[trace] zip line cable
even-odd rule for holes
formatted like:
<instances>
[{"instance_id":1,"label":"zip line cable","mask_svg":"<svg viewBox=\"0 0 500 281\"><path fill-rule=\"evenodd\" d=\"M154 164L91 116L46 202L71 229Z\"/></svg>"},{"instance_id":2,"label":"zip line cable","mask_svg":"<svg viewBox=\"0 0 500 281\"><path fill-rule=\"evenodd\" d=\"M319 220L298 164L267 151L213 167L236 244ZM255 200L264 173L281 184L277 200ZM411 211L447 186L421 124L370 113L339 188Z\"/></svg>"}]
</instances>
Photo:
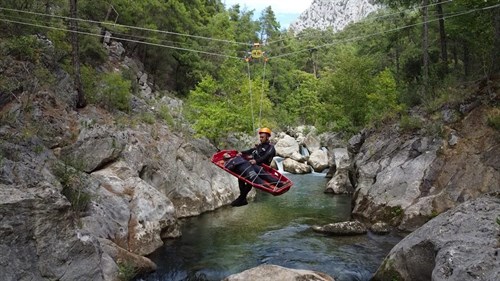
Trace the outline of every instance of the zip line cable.
<instances>
[{"instance_id":1,"label":"zip line cable","mask_svg":"<svg viewBox=\"0 0 500 281\"><path fill-rule=\"evenodd\" d=\"M388 30L370 34L339 40L336 42L320 45L316 47L304 49L271 57L272 58L277 58L284 57L320 48L322 48L345 42L355 41L361 39L396 31L410 27L417 26L421 24L433 22L440 20L439 18L428 21L404 26ZM110 39L113 39L142 44L173 49L194 52L228 58L241 59L240 57L203 51L194 49L171 46L155 43L141 41L117 37L110 36ZM102 35L88 32L78 31L73 31L68 29L49 26L4 19L0 18L0 21L38 27L75 33L100 37L105 37ZM500 4L480 8L472 9L464 12L452 14L441 19L451 18L479 11L495 8L500 6ZM0 8L1 10L6 8Z\"/></svg>"},{"instance_id":2,"label":"zip line cable","mask_svg":"<svg viewBox=\"0 0 500 281\"><path fill-rule=\"evenodd\" d=\"M396 31L411 27L413 27L427 23L435 22L439 20L444 19L452 18L480 11L491 9L498 7L500 7L500 3L495 5L489 6L481 8L473 9L464 12L452 14L448 16L434 19L423 22L413 24L395 28L375 33L360 36L356 36L351 38L339 40L335 42L325 44L310 48L300 50L271 57L269 58L279 58L288 56L317 49L332 46L341 43L349 42L367 38L382 34Z\"/></svg>"},{"instance_id":3,"label":"zip line cable","mask_svg":"<svg viewBox=\"0 0 500 281\"><path fill-rule=\"evenodd\" d=\"M122 33L112 32L112 33L115 37L116 38L121 38L125 39L129 38L136 39L141 39L155 41L170 43L173 45L167 45L170 46L185 46L194 47L193 45L186 42L182 42L174 41L158 38L154 38L145 36L128 34ZM22 20L24 22L28 21L35 24L39 23L50 24L50 22L42 21L34 19L29 19L12 16L8 15L0 15L0 19L2 16L5 18L18 20ZM79 31L86 32L92 32L92 30L86 29L82 29L82 28L81 24L78 28ZM235 51L238 52L245 52L243 51Z\"/></svg>"},{"instance_id":4,"label":"zip line cable","mask_svg":"<svg viewBox=\"0 0 500 281\"><path fill-rule=\"evenodd\" d=\"M262 126L262 112L263 104L264 88L265 84L266 64L266 60L264 59L263 73L262 84L261 96L260 103L259 121L259 128L263 127Z\"/></svg>"},{"instance_id":5,"label":"zip line cable","mask_svg":"<svg viewBox=\"0 0 500 281\"><path fill-rule=\"evenodd\" d=\"M108 38L112 39L142 44L160 47L185 51L193 52L221 57L237 59L242 59L239 57L217 53L208 52L194 49L185 48L155 43L135 40L117 37L111 36ZM5 19L0 18L0 21L18 24L31 26L45 28L49 29L62 31L71 32L79 34L94 36L99 37L104 37L104 35L87 32L81 31L75 31L63 28L59 28L50 26L46 26L38 24L16 21Z\"/></svg>"},{"instance_id":6,"label":"zip line cable","mask_svg":"<svg viewBox=\"0 0 500 281\"><path fill-rule=\"evenodd\" d=\"M413 7L400 10L400 11L378 16L372 17L367 17L364 19L369 20L376 20L376 19L389 17L394 15L398 15L406 11L413 11L422 8L436 6L439 4L447 4L454 1L455 0L448 0L440 3L434 3L426 5L418 6ZM287 38L279 39L272 41L267 42L267 45L283 41L287 39L297 37L295 36L288 36ZM307 38L308 39L314 38L318 38L318 36L312 36Z\"/></svg>"},{"instance_id":7,"label":"zip line cable","mask_svg":"<svg viewBox=\"0 0 500 281\"><path fill-rule=\"evenodd\" d=\"M74 18L65 16L54 15L43 13L34 12L15 9L0 7L0 10L30 14L48 17L52 17L64 19L69 20L74 20L84 22L88 22L96 24L100 24L106 26L114 26L118 27L134 29L144 31L148 31L161 33L180 36L190 37L200 39L209 40L233 44L248 46L250 44L246 43L240 42L223 39L219 39L215 38L189 34L153 29L135 26L117 24L115 23L103 22L78 18Z\"/></svg>"},{"instance_id":8,"label":"zip line cable","mask_svg":"<svg viewBox=\"0 0 500 281\"><path fill-rule=\"evenodd\" d=\"M253 102L252 85L250 69L250 65L248 61L247 62L247 68L249 84L249 91L251 108L252 126L252 133L255 129L254 113L253 106Z\"/></svg>"}]
</instances>

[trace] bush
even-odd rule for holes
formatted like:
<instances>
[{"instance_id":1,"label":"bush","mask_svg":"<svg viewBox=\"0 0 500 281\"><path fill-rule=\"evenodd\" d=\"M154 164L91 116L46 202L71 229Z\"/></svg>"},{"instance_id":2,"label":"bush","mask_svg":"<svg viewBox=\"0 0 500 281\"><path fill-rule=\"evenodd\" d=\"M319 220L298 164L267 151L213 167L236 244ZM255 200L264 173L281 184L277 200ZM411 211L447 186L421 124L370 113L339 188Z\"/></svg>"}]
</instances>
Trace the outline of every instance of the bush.
<instances>
[{"instance_id":1,"label":"bush","mask_svg":"<svg viewBox=\"0 0 500 281\"><path fill-rule=\"evenodd\" d=\"M59 163L53 168L53 172L61 184L63 188L61 192L68 200L71 204L71 207L76 214L78 215L86 209L92 198L91 195L83 191L84 185L84 180L82 176L81 168L82 164L74 160L70 159L63 159L64 163Z\"/></svg>"},{"instance_id":2,"label":"bush","mask_svg":"<svg viewBox=\"0 0 500 281\"><path fill-rule=\"evenodd\" d=\"M489 114L488 115L487 120L487 124L498 131L500 131L500 109L496 108Z\"/></svg>"},{"instance_id":3,"label":"bush","mask_svg":"<svg viewBox=\"0 0 500 281\"><path fill-rule=\"evenodd\" d=\"M127 281L133 279L137 274L138 273L134 266L129 262L118 260L117 264L118 266L118 275L119 279L123 281Z\"/></svg>"},{"instance_id":4,"label":"bush","mask_svg":"<svg viewBox=\"0 0 500 281\"><path fill-rule=\"evenodd\" d=\"M101 100L107 108L115 108L122 111L130 111L131 107L130 103L131 101L131 81L125 79L118 73L108 73L103 76L102 82L103 86Z\"/></svg>"},{"instance_id":5,"label":"bush","mask_svg":"<svg viewBox=\"0 0 500 281\"><path fill-rule=\"evenodd\" d=\"M402 130L404 132L409 132L421 129L423 125L421 120L417 117L410 116L406 115L404 115L401 117L400 124L400 130Z\"/></svg>"},{"instance_id":6,"label":"bush","mask_svg":"<svg viewBox=\"0 0 500 281\"><path fill-rule=\"evenodd\" d=\"M97 90L97 84L98 86L100 80L96 70L92 67L87 65L82 65L81 70L81 79L82 85L85 95L87 102L93 104L98 103L99 100Z\"/></svg>"},{"instance_id":7,"label":"bush","mask_svg":"<svg viewBox=\"0 0 500 281\"><path fill-rule=\"evenodd\" d=\"M6 43L5 48L6 55L10 55L14 57L19 60L25 60L34 62L38 62L40 58L42 50L42 46L35 36L31 36L23 36L15 37L11 39Z\"/></svg>"}]
</instances>

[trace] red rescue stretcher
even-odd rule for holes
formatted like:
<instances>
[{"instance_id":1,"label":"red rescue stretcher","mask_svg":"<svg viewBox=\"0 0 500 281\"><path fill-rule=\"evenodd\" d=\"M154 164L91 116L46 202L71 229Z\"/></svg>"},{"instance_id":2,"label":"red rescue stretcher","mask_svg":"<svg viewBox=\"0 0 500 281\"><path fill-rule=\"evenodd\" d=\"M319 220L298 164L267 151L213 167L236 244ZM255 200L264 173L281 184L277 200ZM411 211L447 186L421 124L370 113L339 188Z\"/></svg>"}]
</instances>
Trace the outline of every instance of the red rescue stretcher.
<instances>
[{"instance_id":1,"label":"red rescue stretcher","mask_svg":"<svg viewBox=\"0 0 500 281\"><path fill-rule=\"evenodd\" d=\"M266 186L254 183L244 177L241 176L228 169L224 165L224 161L223 154L228 153L231 157L235 157L239 152L235 150L221 150L213 155L211 161L213 163L222 169L236 177L246 182L254 187L263 191L271 194L275 196L280 195L286 192L293 186L293 182L283 175L276 170L265 164L260 165L263 169L263 170L276 179L276 181L284 184L280 187L274 186L269 184Z\"/></svg>"}]
</instances>

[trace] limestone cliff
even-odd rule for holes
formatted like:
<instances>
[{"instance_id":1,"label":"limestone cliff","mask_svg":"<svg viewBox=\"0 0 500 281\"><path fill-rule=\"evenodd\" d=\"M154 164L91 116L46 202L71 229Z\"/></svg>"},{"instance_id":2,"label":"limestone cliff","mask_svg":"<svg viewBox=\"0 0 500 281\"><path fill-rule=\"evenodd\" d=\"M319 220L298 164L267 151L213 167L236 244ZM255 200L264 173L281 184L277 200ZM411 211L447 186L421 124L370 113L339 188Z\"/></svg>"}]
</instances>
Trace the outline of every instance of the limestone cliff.
<instances>
[{"instance_id":1,"label":"limestone cliff","mask_svg":"<svg viewBox=\"0 0 500 281\"><path fill-rule=\"evenodd\" d=\"M133 96L130 114L89 105L77 112L74 108L75 92L71 90L71 80L65 71L55 66L56 80L54 87L39 87L39 81L30 75L36 67L33 63L14 60L8 56L0 59L2 75L14 75L25 84L20 91L0 100L0 269L0 280L116 280L125 268L133 268L137 271L151 271L156 266L144 256L163 245L162 238L180 236L178 218L200 214L231 202L237 193L236 181L209 161L211 155L216 149L205 140L194 138L179 113L182 105L180 101L155 92L138 62L124 56L120 45L112 42L108 47L110 60L101 68L107 71L133 70L140 90ZM168 122L163 118L167 111L170 118Z\"/></svg>"}]
</instances>

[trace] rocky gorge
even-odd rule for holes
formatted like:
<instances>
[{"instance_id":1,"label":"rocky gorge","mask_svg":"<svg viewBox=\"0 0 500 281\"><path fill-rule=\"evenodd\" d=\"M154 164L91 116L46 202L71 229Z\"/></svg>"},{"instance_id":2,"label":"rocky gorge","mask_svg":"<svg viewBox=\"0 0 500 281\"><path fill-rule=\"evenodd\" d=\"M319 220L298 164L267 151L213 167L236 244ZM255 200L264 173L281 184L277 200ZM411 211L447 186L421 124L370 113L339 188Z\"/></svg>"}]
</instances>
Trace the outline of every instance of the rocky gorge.
<instances>
[{"instance_id":1,"label":"rocky gorge","mask_svg":"<svg viewBox=\"0 0 500 281\"><path fill-rule=\"evenodd\" d=\"M180 219L216 209L231 202L238 194L236 181L213 165L208 165L210 157L217 149L206 140L196 138L182 119L182 102L154 90L141 64L125 56L119 43L108 43L109 61L105 67L107 71L132 70L140 87L139 93L133 97L131 114L113 112L91 105L77 112L72 105L76 93L70 89L70 76L60 68L57 72L57 87L50 89L37 87L37 81L25 76L17 77L27 81L28 87L13 96L0 98L0 194L0 280L119 280L129 268L143 272L154 270L156 265L145 257L163 244L163 239L181 236L178 225ZM498 101L498 79L491 94L479 86L476 97L465 104L438 111L444 123L442 132L433 135L428 129L433 121L417 111L415 115L426 123L419 129L406 131L398 124L389 124L377 129L367 129L347 140L336 134L317 134L313 127L294 128L273 135L278 155L283 159L283 170L293 173L327 172L331 178L324 192L353 194L353 217L370 226L382 220L398 230L413 232L392 250L374 277L378 280L452 280L474 280L496 280L499 276L499 226L496 221L500 213L500 157L499 131L488 126L486 118ZM6 58L0 61L2 75L28 75L12 69L31 69L35 66ZM331 280L319 273L299 273L310 277L303 280ZM275 272L277 268L264 268L254 273ZM459 117L448 119L449 112ZM243 280L230 276L227 280Z\"/></svg>"}]
</instances>

